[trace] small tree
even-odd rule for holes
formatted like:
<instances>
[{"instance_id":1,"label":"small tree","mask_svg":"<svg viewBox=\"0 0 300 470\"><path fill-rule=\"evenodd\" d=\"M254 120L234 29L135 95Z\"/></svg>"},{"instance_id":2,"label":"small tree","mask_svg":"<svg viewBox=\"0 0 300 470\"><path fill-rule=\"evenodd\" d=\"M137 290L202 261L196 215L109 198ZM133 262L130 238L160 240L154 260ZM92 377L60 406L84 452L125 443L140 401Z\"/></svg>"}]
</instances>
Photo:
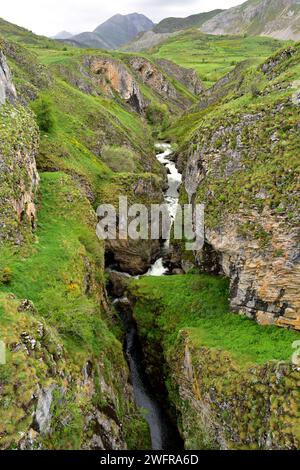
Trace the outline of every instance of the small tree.
<instances>
[{"instance_id":1,"label":"small tree","mask_svg":"<svg viewBox=\"0 0 300 470\"><path fill-rule=\"evenodd\" d=\"M164 104L150 104L147 109L146 113L146 117L149 123L150 124L154 126L159 126L162 130L166 130L170 124L168 107Z\"/></svg>"},{"instance_id":2,"label":"small tree","mask_svg":"<svg viewBox=\"0 0 300 470\"><path fill-rule=\"evenodd\" d=\"M256 83L252 83L251 86L251 95L253 98L257 98L259 96L260 92L258 86L258 84Z\"/></svg>"},{"instance_id":3,"label":"small tree","mask_svg":"<svg viewBox=\"0 0 300 470\"><path fill-rule=\"evenodd\" d=\"M37 118L37 122L41 132L45 132L47 133L51 132L54 126L55 122L54 118L53 105L50 98L42 96L32 103L32 108Z\"/></svg>"}]
</instances>

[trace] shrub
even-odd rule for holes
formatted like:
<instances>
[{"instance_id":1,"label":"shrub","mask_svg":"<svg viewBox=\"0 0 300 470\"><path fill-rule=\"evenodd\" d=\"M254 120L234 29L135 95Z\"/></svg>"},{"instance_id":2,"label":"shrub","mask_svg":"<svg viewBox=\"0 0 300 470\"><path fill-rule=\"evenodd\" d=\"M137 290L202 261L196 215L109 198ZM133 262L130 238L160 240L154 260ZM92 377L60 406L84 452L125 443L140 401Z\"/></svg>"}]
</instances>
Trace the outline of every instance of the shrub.
<instances>
[{"instance_id":1,"label":"shrub","mask_svg":"<svg viewBox=\"0 0 300 470\"><path fill-rule=\"evenodd\" d=\"M55 123L54 118L53 106L51 100L47 97L40 97L32 103L31 107L35 114L37 119L37 121L40 131L48 133L52 131Z\"/></svg>"},{"instance_id":2,"label":"shrub","mask_svg":"<svg viewBox=\"0 0 300 470\"><path fill-rule=\"evenodd\" d=\"M0 285L3 284L8 284L11 282L12 276L12 270L8 267L3 267L5 268L0 268Z\"/></svg>"},{"instance_id":3,"label":"shrub","mask_svg":"<svg viewBox=\"0 0 300 470\"><path fill-rule=\"evenodd\" d=\"M251 95L253 98L257 98L259 95L260 94L258 86L256 83L252 83L251 88Z\"/></svg>"},{"instance_id":4,"label":"shrub","mask_svg":"<svg viewBox=\"0 0 300 470\"><path fill-rule=\"evenodd\" d=\"M136 165L137 161L137 157L132 150L126 147L110 146L105 145L103 148L101 155L103 160L112 171L117 172L134 172Z\"/></svg>"},{"instance_id":5,"label":"shrub","mask_svg":"<svg viewBox=\"0 0 300 470\"><path fill-rule=\"evenodd\" d=\"M163 131L167 129L169 126L170 122L168 109L166 105L154 104L150 104L147 109L146 113L146 117L148 121L149 124L156 126L160 126Z\"/></svg>"}]
</instances>

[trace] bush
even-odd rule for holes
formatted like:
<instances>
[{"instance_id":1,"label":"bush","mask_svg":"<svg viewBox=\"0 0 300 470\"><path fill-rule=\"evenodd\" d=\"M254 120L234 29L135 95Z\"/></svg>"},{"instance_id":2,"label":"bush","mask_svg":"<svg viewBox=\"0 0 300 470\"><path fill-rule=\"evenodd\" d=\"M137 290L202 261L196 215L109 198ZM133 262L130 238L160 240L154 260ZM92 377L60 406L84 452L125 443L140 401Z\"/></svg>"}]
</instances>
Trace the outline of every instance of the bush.
<instances>
[{"instance_id":1,"label":"bush","mask_svg":"<svg viewBox=\"0 0 300 470\"><path fill-rule=\"evenodd\" d=\"M126 147L110 146L104 146L102 151L101 156L103 160L112 171L117 172L134 172L136 166L137 158L132 150Z\"/></svg>"},{"instance_id":2,"label":"bush","mask_svg":"<svg viewBox=\"0 0 300 470\"><path fill-rule=\"evenodd\" d=\"M3 284L8 284L11 282L12 278L12 271L9 267L1 268L0 266L0 285Z\"/></svg>"},{"instance_id":3,"label":"bush","mask_svg":"<svg viewBox=\"0 0 300 470\"><path fill-rule=\"evenodd\" d=\"M55 123L54 118L53 105L51 101L48 97L41 97L34 101L31 106L36 116L38 124L40 131L48 133L52 131Z\"/></svg>"},{"instance_id":4,"label":"bush","mask_svg":"<svg viewBox=\"0 0 300 470\"><path fill-rule=\"evenodd\" d=\"M259 96L260 92L257 84L256 83L252 83L251 86L251 94L252 98L257 98Z\"/></svg>"},{"instance_id":5,"label":"bush","mask_svg":"<svg viewBox=\"0 0 300 470\"><path fill-rule=\"evenodd\" d=\"M166 130L169 126L170 124L169 113L168 109L166 105L154 104L150 104L147 109L146 113L146 117L148 121L149 124L156 126L160 126L160 127L162 131Z\"/></svg>"}]
</instances>

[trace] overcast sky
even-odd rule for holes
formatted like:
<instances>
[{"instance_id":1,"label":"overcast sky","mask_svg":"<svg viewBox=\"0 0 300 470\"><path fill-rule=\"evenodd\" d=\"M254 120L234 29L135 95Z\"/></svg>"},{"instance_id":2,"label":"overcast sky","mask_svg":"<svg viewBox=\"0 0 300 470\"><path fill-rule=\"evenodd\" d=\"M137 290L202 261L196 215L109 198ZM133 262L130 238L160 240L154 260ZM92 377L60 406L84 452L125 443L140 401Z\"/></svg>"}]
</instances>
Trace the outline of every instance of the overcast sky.
<instances>
[{"instance_id":1,"label":"overcast sky","mask_svg":"<svg viewBox=\"0 0 300 470\"><path fill-rule=\"evenodd\" d=\"M0 16L6 20L27 28L38 34L53 35L62 30L73 32L91 31L108 18L117 13L126 14L134 12L143 13L155 22L169 16L187 16L193 14L212 10L216 8L228 8L243 3L243 0L7 0L5 1L1 0L0 7Z\"/></svg>"}]
</instances>

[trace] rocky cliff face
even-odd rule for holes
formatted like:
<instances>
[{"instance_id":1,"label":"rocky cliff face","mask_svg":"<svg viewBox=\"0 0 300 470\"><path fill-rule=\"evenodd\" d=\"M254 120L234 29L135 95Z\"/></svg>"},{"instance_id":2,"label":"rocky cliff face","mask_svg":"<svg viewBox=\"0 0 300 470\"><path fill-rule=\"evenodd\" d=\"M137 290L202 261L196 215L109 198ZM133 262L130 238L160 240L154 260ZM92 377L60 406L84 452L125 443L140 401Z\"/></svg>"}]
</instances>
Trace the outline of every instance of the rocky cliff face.
<instances>
[{"instance_id":1,"label":"rocky cliff face","mask_svg":"<svg viewBox=\"0 0 300 470\"><path fill-rule=\"evenodd\" d=\"M17 243L21 243L26 232L31 231L35 224L36 212L34 200L38 185L39 179L37 171L35 158L38 148L39 136L36 124L31 113L20 105L14 105L9 102L16 100L16 94L5 58L1 52L0 61L0 94L1 98L0 117L1 121L0 140L0 209L1 213L0 230L0 242L9 241ZM9 101L5 105L5 100Z\"/></svg>"},{"instance_id":2,"label":"rocky cliff face","mask_svg":"<svg viewBox=\"0 0 300 470\"><path fill-rule=\"evenodd\" d=\"M204 86L199 77L196 71L192 69L188 69L180 66L171 61L164 59L159 59L155 62L170 76L176 79L184 85L191 92L196 95L201 95L204 91Z\"/></svg>"},{"instance_id":3,"label":"rocky cliff face","mask_svg":"<svg viewBox=\"0 0 300 470\"><path fill-rule=\"evenodd\" d=\"M4 103L5 103L6 100L10 101L14 101L16 98L16 91L14 85L13 86L11 75L5 57L2 52L1 50L0 53L0 105Z\"/></svg>"},{"instance_id":4,"label":"rocky cliff face","mask_svg":"<svg viewBox=\"0 0 300 470\"><path fill-rule=\"evenodd\" d=\"M173 85L164 75L158 67L157 67L151 62L142 57L134 57L129 60L129 64L132 69L137 75L142 82L151 88L161 98L166 101L174 102L173 103L183 109L187 107L191 104L188 99L179 94L179 93Z\"/></svg>"},{"instance_id":5,"label":"rocky cliff face","mask_svg":"<svg viewBox=\"0 0 300 470\"><path fill-rule=\"evenodd\" d=\"M172 378L178 389L179 398L177 402L178 410L181 414L181 424L187 448L210 448L226 450L241 449L263 450L298 449L300 435L297 431L297 382L299 375L297 368L287 363L271 363L260 366L249 366L242 370L237 364L226 352L216 351L206 348L196 348L189 340L188 334L183 333L178 341L176 352L169 360Z\"/></svg>"},{"instance_id":6,"label":"rocky cliff face","mask_svg":"<svg viewBox=\"0 0 300 470\"><path fill-rule=\"evenodd\" d=\"M90 62L90 66L92 73L97 75L98 83L105 93L111 96L115 92L134 109L139 113L143 113L146 106L137 82L122 62L111 58L93 57Z\"/></svg>"},{"instance_id":7,"label":"rocky cliff face","mask_svg":"<svg viewBox=\"0 0 300 470\"><path fill-rule=\"evenodd\" d=\"M253 35L271 36L280 39L287 39L298 40L300 37L299 25L300 15L299 1L295 0L262 0L258 1L254 0L249 0L241 5L222 12L206 22L201 26L201 30L206 33L219 35L224 34L243 34L245 33Z\"/></svg>"},{"instance_id":8,"label":"rocky cliff face","mask_svg":"<svg viewBox=\"0 0 300 470\"><path fill-rule=\"evenodd\" d=\"M152 48L162 43L168 39L168 38L176 36L180 32L168 33L156 33L153 31L148 31L138 36L130 43L121 47L122 50L124 51L136 53Z\"/></svg>"},{"instance_id":9,"label":"rocky cliff face","mask_svg":"<svg viewBox=\"0 0 300 470\"><path fill-rule=\"evenodd\" d=\"M116 265L118 270L134 275L140 275L145 273L150 267L153 262L158 256L160 252L160 240L152 240L150 234L151 227L150 210L151 204L161 204L164 200L163 190L164 186L164 175L160 176L145 174L139 174L135 175L117 175L114 179L110 181L110 188L108 188L108 193L104 195L106 203L112 204L117 209L119 206L119 196L128 196L128 207L133 204L142 204L148 209L149 219L149 239L132 240L129 236L126 240L115 239L106 241L106 256L108 265ZM128 226L135 217L128 217Z\"/></svg>"},{"instance_id":10,"label":"rocky cliff face","mask_svg":"<svg viewBox=\"0 0 300 470\"><path fill-rule=\"evenodd\" d=\"M257 79L262 80L261 71L268 77L259 98L268 97L268 103L250 107L244 113L232 111L227 103L222 117L208 110L206 117L188 145L183 164L185 189L189 200L206 203L206 245L203 251L195 255L195 262L205 271L223 273L231 279L231 308L254 319L263 324L273 324L300 329L300 303L299 211L297 191L298 177L297 150L300 144L299 137L298 102L293 93L293 84L288 82L284 73L287 64L296 63L297 49L282 52L262 66ZM244 80L240 80L236 96L243 95ZM276 93L284 89L289 90L289 97L283 97ZM234 87L226 98L226 102L230 101Z\"/></svg>"}]
</instances>

